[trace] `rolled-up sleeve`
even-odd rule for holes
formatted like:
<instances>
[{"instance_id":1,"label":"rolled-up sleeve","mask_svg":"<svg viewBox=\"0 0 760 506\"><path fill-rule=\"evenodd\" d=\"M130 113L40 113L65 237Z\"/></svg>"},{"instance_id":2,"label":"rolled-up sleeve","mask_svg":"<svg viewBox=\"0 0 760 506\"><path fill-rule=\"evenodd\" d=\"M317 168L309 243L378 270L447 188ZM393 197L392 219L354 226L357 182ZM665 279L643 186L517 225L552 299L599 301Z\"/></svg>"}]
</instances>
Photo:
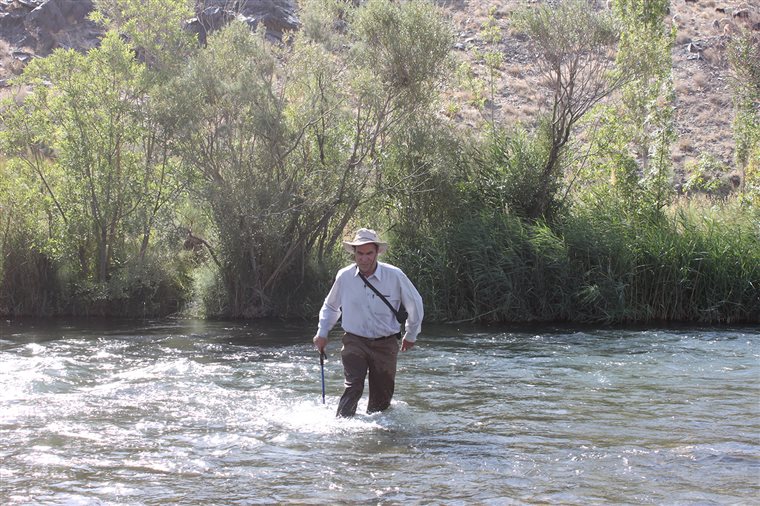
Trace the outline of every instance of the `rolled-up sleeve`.
<instances>
[{"instance_id":1,"label":"rolled-up sleeve","mask_svg":"<svg viewBox=\"0 0 760 506\"><path fill-rule=\"evenodd\" d=\"M340 276L337 277L320 310L317 335L321 337L327 338L329 332L337 322L341 315L341 287Z\"/></svg>"},{"instance_id":2,"label":"rolled-up sleeve","mask_svg":"<svg viewBox=\"0 0 760 506\"><path fill-rule=\"evenodd\" d=\"M417 337L421 330L421 326L424 316L423 302L421 296L416 288L406 275L401 273L400 277L401 291L401 299L405 308L408 313L408 317L406 322L404 339L409 342L415 342Z\"/></svg>"}]
</instances>

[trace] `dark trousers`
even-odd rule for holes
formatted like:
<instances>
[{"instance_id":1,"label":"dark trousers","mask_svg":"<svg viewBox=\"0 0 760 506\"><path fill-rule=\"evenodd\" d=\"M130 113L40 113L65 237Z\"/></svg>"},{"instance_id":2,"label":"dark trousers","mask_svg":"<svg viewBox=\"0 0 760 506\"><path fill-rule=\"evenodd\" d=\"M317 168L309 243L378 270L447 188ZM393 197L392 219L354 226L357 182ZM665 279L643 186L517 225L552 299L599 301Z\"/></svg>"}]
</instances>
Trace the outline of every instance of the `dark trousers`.
<instances>
[{"instance_id":1,"label":"dark trousers","mask_svg":"<svg viewBox=\"0 0 760 506\"><path fill-rule=\"evenodd\" d=\"M371 413L385 410L389 407L394 392L396 368L399 346L395 336L374 340L347 333L343 336L341 355L345 378L345 390L340 400L336 416L343 417L350 417L354 415L363 392L365 379L369 372L369 396L367 412Z\"/></svg>"}]
</instances>

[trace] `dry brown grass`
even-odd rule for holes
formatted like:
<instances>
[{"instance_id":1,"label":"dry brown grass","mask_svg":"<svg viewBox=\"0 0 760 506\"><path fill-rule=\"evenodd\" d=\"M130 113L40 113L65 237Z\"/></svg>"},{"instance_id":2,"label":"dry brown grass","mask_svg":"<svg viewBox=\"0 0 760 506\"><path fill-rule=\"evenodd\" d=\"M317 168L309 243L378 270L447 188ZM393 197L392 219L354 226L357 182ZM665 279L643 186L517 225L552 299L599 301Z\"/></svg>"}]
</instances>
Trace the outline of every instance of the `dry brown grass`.
<instances>
[{"instance_id":1,"label":"dry brown grass","mask_svg":"<svg viewBox=\"0 0 760 506\"><path fill-rule=\"evenodd\" d=\"M678 138L677 142L675 147L677 151L683 154L695 153L695 147L691 139L688 137L683 136Z\"/></svg>"},{"instance_id":2,"label":"dry brown grass","mask_svg":"<svg viewBox=\"0 0 760 506\"><path fill-rule=\"evenodd\" d=\"M676 101L676 130L681 134L673 147L673 161L678 172L686 160L703 152L713 155L726 164L732 164L734 147L731 123L732 116L729 83L729 69L724 55L730 37L724 34L724 26L742 23L749 26L760 21L760 1L754 0L743 5L735 0L699 0L695 2L672 0L671 13L664 23L675 22L677 27L676 40L672 55L672 64ZM509 13L520 7L535 5L531 0L503 0L497 3L486 1L472 0L466 3L448 4L460 43L469 38L477 43L481 26L486 21L491 5L499 6L497 21L502 29L503 41L501 47L505 56L505 63L500 84L506 92L499 95L496 100L505 123L518 118L530 124L536 120L546 97L536 73L532 54L525 40L516 36L509 29ZM749 20L735 20L731 14L740 8L749 8L752 16ZM687 52L688 43L697 44L702 50L697 54ZM467 59L468 52L459 55ZM718 8L726 10L719 13Z\"/></svg>"},{"instance_id":3,"label":"dry brown grass","mask_svg":"<svg viewBox=\"0 0 760 506\"><path fill-rule=\"evenodd\" d=\"M707 75L702 71L697 71L692 78L692 85L696 91L700 91L704 89L709 83L709 79Z\"/></svg>"}]
</instances>

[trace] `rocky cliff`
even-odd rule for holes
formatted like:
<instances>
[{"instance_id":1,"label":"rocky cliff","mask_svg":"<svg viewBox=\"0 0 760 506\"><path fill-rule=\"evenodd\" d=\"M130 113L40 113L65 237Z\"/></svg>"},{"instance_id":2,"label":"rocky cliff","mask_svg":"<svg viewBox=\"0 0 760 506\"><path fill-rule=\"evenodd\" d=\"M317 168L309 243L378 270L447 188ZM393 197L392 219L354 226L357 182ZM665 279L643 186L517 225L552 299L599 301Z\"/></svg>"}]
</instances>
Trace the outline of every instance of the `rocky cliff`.
<instances>
[{"instance_id":1,"label":"rocky cliff","mask_svg":"<svg viewBox=\"0 0 760 506\"><path fill-rule=\"evenodd\" d=\"M93 0L0 0L0 66L0 79L19 71L27 61L35 56L44 56L57 48L71 48L84 51L97 45L103 34L103 28L87 18L94 7ZM263 23L270 37L279 39L285 31L298 29L297 7L295 0L201 0L195 4L195 16L187 21L186 29L198 35L202 43L208 33L219 28L235 18L241 19L253 28Z\"/></svg>"}]
</instances>

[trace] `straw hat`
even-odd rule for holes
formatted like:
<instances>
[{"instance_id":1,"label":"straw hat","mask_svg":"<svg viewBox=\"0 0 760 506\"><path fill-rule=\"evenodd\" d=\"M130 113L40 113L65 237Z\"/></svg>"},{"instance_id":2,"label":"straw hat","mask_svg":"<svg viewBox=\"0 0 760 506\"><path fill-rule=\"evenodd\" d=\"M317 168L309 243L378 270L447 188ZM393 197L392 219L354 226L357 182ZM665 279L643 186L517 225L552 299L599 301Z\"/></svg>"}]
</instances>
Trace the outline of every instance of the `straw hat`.
<instances>
[{"instance_id":1,"label":"straw hat","mask_svg":"<svg viewBox=\"0 0 760 506\"><path fill-rule=\"evenodd\" d=\"M374 230L364 228L360 228L356 233L353 241L343 241L343 246L349 253L353 254L355 247L371 243L377 244L378 248L378 254L383 253L387 250L388 246L386 242L382 241Z\"/></svg>"}]
</instances>

